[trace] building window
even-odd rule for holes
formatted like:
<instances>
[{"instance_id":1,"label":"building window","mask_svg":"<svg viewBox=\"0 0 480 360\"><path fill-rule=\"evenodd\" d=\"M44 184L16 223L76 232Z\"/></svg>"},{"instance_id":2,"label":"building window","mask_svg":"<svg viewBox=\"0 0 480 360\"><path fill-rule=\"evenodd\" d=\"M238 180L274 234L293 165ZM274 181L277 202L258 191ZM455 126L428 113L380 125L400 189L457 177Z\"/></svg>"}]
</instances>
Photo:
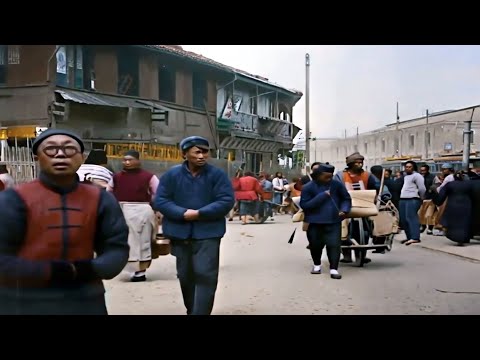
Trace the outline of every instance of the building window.
<instances>
[{"instance_id":1,"label":"building window","mask_svg":"<svg viewBox=\"0 0 480 360\"><path fill-rule=\"evenodd\" d=\"M382 153L385 153L386 151L386 143L385 139L382 139L381 144Z\"/></svg>"},{"instance_id":2,"label":"building window","mask_svg":"<svg viewBox=\"0 0 480 360\"><path fill-rule=\"evenodd\" d=\"M279 114L278 113L278 118L281 120L287 121L291 121L291 119L288 106L282 103L281 102L278 106Z\"/></svg>"},{"instance_id":3,"label":"building window","mask_svg":"<svg viewBox=\"0 0 480 360\"><path fill-rule=\"evenodd\" d=\"M66 47L65 45L61 45L58 49L56 55L57 64L56 67L56 84L62 86L67 86L68 84L67 71L67 58Z\"/></svg>"},{"instance_id":4,"label":"building window","mask_svg":"<svg viewBox=\"0 0 480 360\"><path fill-rule=\"evenodd\" d=\"M394 151L395 153L399 153L399 140L400 139L396 138L394 140Z\"/></svg>"},{"instance_id":5,"label":"building window","mask_svg":"<svg viewBox=\"0 0 480 360\"><path fill-rule=\"evenodd\" d=\"M430 132L426 132L426 143L429 148L431 145L431 134Z\"/></svg>"},{"instance_id":6,"label":"building window","mask_svg":"<svg viewBox=\"0 0 480 360\"><path fill-rule=\"evenodd\" d=\"M367 153L368 149L368 144L366 141L364 144L364 152Z\"/></svg>"},{"instance_id":7,"label":"building window","mask_svg":"<svg viewBox=\"0 0 480 360\"><path fill-rule=\"evenodd\" d=\"M274 118L275 118L276 110L276 104L275 100L271 99L268 99L269 116L269 117Z\"/></svg>"},{"instance_id":8,"label":"building window","mask_svg":"<svg viewBox=\"0 0 480 360\"><path fill-rule=\"evenodd\" d=\"M8 49L8 45L0 45L0 85L5 85L7 80L7 74L8 54L7 56Z\"/></svg>"},{"instance_id":9,"label":"building window","mask_svg":"<svg viewBox=\"0 0 480 360\"><path fill-rule=\"evenodd\" d=\"M20 45L8 45L8 64L20 64Z\"/></svg>"},{"instance_id":10,"label":"building window","mask_svg":"<svg viewBox=\"0 0 480 360\"><path fill-rule=\"evenodd\" d=\"M240 111L243 100L241 93L233 96L233 107L236 112L238 112Z\"/></svg>"},{"instance_id":11,"label":"building window","mask_svg":"<svg viewBox=\"0 0 480 360\"><path fill-rule=\"evenodd\" d=\"M95 55L92 48L88 47L89 46L84 46L82 51L83 59L82 63L83 71L83 89L95 90L95 72L94 67Z\"/></svg>"},{"instance_id":12,"label":"building window","mask_svg":"<svg viewBox=\"0 0 480 360\"><path fill-rule=\"evenodd\" d=\"M164 65L160 65L158 72L159 99L170 102L176 102L176 74L175 70L171 69L171 68Z\"/></svg>"},{"instance_id":13,"label":"building window","mask_svg":"<svg viewBox=\"0 0 480 360\"><path fill-rule=\"evenodd\" d=\"M79 89L90 89L92 86L92 80L94 80L93 63L93 55L89 49L81 45L60 45L56 54L57 65L56 74L56 84L60 86L69 87L73 87Z\"/></svg>"},{"instance_id":14,"label":"building window","mask_svg":"<svg viewBox=\"0 0 480 360\"><path fill-rule=\"evenodd\" d=\"M193 73L192 76L192 81L193 103L193 107L196 108L205 108L205 106L204 102L207 101L207 83L205 79L201 75L197 73Z\"/></svg>"},{"instance_id":15,"label":"building window","mask_svg":"<svg viewBox=\"0 0 480 360\"><path fill-rule=\"evenodd\" d=\"M137 54L130 49L125 47L120 49L117 53L118 73L118 79L117 90L118 94L126 95L131 96L139 96L139 58Z\"/></svg>"},{"instance_id":16,"label":"building window","mask_svg":"<svg viewBox=\"0 0 480 360\"><path fill-rule=\"evenodd\" d=\"M410 135L409 138L409 145L411 149L414 149L415 143L415 135Z\"/></svg>"},{"instance_id":17,"label":"building window","mask_svg":"<svg viewBox=\"0 0 480 360\"><path fill-rule=\"evenodd\" d=\"M474 140L475 130L472 129L471 131L470 138L470 143L473 144L474 144Z\"/></svg>"},{"instance_id":18,"label":"building window","mask_svg":"<svg viewBox=\"0 0 480 360\"><path fill-rule=\"evenodd\" d=\"M358 152L358 146L356 143L354 146L354 152Z\"/></svg>"},{"instance_id":19,"label":"building window","mask_svg":"<svg viewBox=\"0 0 480 360\"><path fill-rule=\"evenodd\" d=\"M250 114L257 114L258 110L258 100L256 96L250 98Z\"/></svg>"},{"instance_id":20,"label":"building window","mask_svg":"<svg viewBox=\"0 0 480 360\"><path fill-rule=\"evenodd\" d=\"M73 47L74 51L74 52L73 56L74 62L71 67L72 67L72 71L74 72L74 87L80 89L84 88L83 75L83 49L81 45L77 45Z\"/></svg>"}]
</instances>

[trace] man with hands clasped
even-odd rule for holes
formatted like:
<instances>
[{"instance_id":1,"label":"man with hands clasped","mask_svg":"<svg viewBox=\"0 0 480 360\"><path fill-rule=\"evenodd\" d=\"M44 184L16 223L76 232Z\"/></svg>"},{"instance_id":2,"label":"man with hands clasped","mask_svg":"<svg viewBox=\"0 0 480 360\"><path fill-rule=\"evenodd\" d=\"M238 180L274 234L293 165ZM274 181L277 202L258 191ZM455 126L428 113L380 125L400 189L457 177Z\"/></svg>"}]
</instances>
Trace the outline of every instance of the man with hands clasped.
<instances>
[{"instance_id":1,"label":"man with hands clasped","mask_svg":"<svg viewBox=\"0 0 480 360\"><path fill-rule=\"evenodd\" d=\"M180 283L184 302L188 315L210 315L212 311L218 279L220 241L226 230L226 216L234 205L234 193L230 180L224 171L207 163L210 149L208 140L198 136L190 136L181 141L180 147L186 162L168 170L161 178L154 202L154 208L162 213L164 217L162 226L165 237L170 239L172 247L171 252L176 258L177 273Z\"/></svg>"}]
</instances>

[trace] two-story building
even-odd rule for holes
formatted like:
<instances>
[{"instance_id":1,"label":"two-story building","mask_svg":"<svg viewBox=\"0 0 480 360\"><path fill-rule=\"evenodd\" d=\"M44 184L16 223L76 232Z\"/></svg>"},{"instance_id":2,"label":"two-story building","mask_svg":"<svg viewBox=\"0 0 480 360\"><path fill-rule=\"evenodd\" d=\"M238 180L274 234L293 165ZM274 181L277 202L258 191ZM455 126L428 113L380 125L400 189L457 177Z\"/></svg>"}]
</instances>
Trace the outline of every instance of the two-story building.
<instances>
[{"instance_id":1,"label":"two-story building","mask_svg":"<svg viewBox=\"0 0 480 360\"><path fill-rule=\"evenodd\" d=\"M300 129L293 124L293 107L303 95L296 91L287 89L271 83L267 79L253 76L246 73L235 70L234 76L230 82L219 89L217 95L217 126L222 158L240 160L246 163L246 167L255 172L270 170L278 165L278 156L292 149L293 145L293 139Z\"/></svg>"},{"instance_id":2,"label":"two-story building","mask_svg":"<svg viewBox=\"0 0 480 360\"><path fill-rule=\"evenodd\" d=\"M302 96L300 92L286 89L263 78L249 74L172 45L0 45L0 125L3 129L0 137L11 146L15 143L25 146L40 130L50 127L60 127L73 130L80 134L89 148L105 148L111 158L119 158L125 149L135 147L143 153L143 158L155 164L155 170L159 172L182 159L178 147L179 141L186 136L199 135L209 139L213 158L228 171L228 162L246 163L249 170L258 171L276 167L278 151L291 148L296 129L292 122L293 107Z\"/></svg>"}]
</instances>

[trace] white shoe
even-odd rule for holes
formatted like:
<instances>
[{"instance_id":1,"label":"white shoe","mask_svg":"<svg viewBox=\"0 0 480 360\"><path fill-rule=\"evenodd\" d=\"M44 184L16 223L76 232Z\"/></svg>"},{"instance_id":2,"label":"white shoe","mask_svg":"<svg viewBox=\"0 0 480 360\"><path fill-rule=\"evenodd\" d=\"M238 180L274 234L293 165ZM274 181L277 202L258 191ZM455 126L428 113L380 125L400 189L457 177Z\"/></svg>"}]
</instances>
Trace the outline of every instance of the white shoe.
<instances>
[{"instance_id":1,"label":"white shoe","mask_svg":"<svg viewBox=\"0 0 480 360\"><path fill-rule=\"evenodd\" d=\"M342 278L341 274L336 270L332 269L330 271L330 277L333 279L340 279Z\"/></svg>"}]
</instances>

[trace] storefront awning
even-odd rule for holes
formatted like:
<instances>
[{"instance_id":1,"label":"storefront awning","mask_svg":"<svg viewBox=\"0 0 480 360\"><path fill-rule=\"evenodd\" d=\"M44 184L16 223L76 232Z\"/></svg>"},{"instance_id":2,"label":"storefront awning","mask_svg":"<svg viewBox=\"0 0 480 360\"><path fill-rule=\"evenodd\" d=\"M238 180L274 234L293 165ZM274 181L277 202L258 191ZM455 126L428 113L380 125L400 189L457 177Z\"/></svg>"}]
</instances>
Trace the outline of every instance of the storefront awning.
<instances>
[{"instance_id":1,"label":"storefront awning","mask_svg":"<svg viewBox=\"0 0 480 360\"><path fill-rule=\"evenodd\" d=\"M79 91L67 89L57 89L55 92L61 96L64 100L78 103L83 104L103 106L107 106L125 108L144 108L149 109L153 107L143 103L139 100L134 98L94 93L93 92Z\"/></svg>"}]
</instances>

